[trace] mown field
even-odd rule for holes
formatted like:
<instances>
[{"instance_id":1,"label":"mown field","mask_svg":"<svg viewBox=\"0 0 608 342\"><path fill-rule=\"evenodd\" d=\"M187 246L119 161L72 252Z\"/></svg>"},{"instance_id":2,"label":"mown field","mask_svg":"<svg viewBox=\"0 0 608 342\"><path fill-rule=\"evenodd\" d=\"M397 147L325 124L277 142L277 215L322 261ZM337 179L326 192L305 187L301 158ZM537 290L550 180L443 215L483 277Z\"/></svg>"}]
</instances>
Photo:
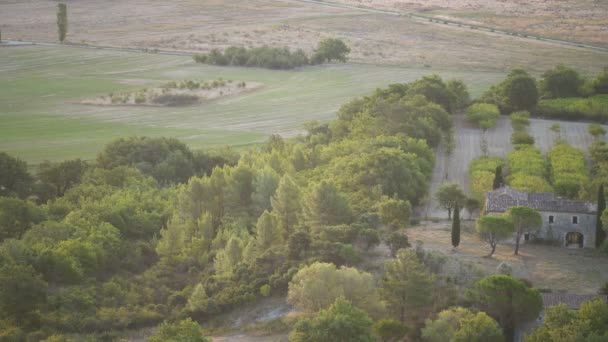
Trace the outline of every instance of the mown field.
<instances>
[{"instance_id":1,"label":"mown field","mask_svg":"<svg viewBox=\"0 0 608 342\"><path fill-rule=\"evenodd\" d=\"M538 73L561 63L574 67L585 74L595 73L605 66L607 53L459 27L433 23L396 15L366 11L354 8L328 6L328 2L314 3L297 0L208 0L204 1L176 0L161 3L154 0L134 0L130 1L110 0L80 0L69 2L69 25L67 42L109 46L170 49L189 51L207 52L214 48L223 49L232 45L247 47L267 45L278 47L301 48L309 54L321 39L328 37L342 38L351 48L351 60L365 63L403 65L418 68L430 67L472 71L485 70L505 71L514 67L524 67ZM389 0L368 1L340 0L344 2L368 6L384 4L393 9L394 4L405 11L418 10L429 15L441 16L443 7L482 13L504 13L510 18L518 19L535 18L551 32L551 24L564 18L562 12L570 9L574 0L563 1L551 0L521 5L513 1L480 1L413 0L408 2ZM25 41L57 42L56 25L56 2L38 0L4 1L0 15L3 39L21 39ZM577 11L568 11L575 16L567 21L577 21L592 25L589 35L605 40L606 5L597 3L581 5L585 12L600 18L595 22ZM576 32L571 27L565 32ZM584 26L578 25L576 33Z\"/></svg>"},{"instance_id":2,"label":"mown field","mask_svg":"<svg viewBox=\"0 0 608 342\"><path fill-rule=\"evenodd\" d=\"M272 71L259 69L215 67L196 64L188 56L173 56L63 47L32 46L0 48L0 150L9 152L31 163L77 157L89 159L107 142L115 137L131 135L174 136L197 148L224 145L241 146L261 142L270 134L276 133L289 136L300 132L303 123L312 120L327 120L333 117L338 108L353 97L365 95L377 88L396 82L409 82L423 75L436 72L446 78L461 78L468 83L475 95L505 76L498 72L457 72L427 68L413 68L356 64L340 64L312 67L291 71ZM212 80L219 78L262 83L263 87L250 93L220 99L196 106L182 107L92 106L77 103L83 99L119 91L134 90L159 85L171 80L198 79Z\"/></svg>"}]
</instances>

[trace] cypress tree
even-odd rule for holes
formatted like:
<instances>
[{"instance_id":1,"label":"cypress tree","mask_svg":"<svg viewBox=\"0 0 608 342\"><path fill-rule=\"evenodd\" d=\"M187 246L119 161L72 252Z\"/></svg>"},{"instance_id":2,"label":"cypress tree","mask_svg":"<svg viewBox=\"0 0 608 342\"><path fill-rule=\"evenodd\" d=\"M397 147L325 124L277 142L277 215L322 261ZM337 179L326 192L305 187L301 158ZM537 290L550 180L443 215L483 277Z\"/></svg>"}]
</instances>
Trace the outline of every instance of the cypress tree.
<instances>
[{"instance_id":1,"label":"cypress tree","mask_svg":"<svg viewBox=\"0 0 608 342\"><path fill-rule=\"evenodd\" d=\"M454 248L458 247L458 246L460 242L460 220L459 215L460 209L458 204L456 204L454 211L452 226L451 234L452 244Z\"/></svg>"},{"instance_id":2,"label":"cypress tree","mask_svg":"<svg viewBox=\"0 0 608 342\"><path fill-rule=\"evenodd\" d=\"M598 190L597 208L596 231L596 247L600 247L602 243L606 237L606 234L603 229L602 224L601 217L603 212L606 208L606 204L604 192L604 187L602 183Z\"/></svg>"},{"instance_id":3,"label":"cypress tree","mask_svg":"<svg viewBox=\"0 0 608 342\"><path fill-rule=\"evenodd\" d=\"M501 167L500 165L496 167L494 180L493 183L493 190L495 190L501 187L504 182L503 180L502 171L502 165Z\"/></svg>"},{"instance_id":4,"label":"cypress tree","mask_svg":"<svg viewBox=\"0 0 608 342\"><path fill-rule=\"evenodd\" d=\"M57 20L58 30L59 40L62 44L66 38L68 25L67 16L67 5L64 3L60 3L58 4L57 15Z\"/></svg>"}]
</instances>

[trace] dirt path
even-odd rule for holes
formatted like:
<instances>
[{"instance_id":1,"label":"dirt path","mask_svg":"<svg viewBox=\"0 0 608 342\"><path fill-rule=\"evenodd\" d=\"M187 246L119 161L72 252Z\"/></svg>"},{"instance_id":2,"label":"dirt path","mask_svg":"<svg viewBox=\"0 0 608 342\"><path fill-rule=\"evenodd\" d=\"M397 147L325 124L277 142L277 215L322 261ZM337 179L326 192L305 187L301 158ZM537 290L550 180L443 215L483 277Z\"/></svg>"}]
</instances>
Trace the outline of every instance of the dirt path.
<instances>
[{"instance_id":1,"label":"dirt path","mask_svg":"<svg viewBox=\"0 0 608 342\"><path fill-rule=\"evenodd\" d=\"M482 156L481 143L482 131L468 122L463 114L454 115L455 148L451 156L447 156L445 148L441 147L436 154L436 162L432 177L429 193L429 202L417 210L421 218L447 218L447 211L438 208L438 204L432 197L437 190L442 184L456 182L469 194L470 180L468 176L468 168L471 161ZM535 119L531 119L529 132L535 139L535 144L544 154L553 146L556 136L548 129L552 124L559 123L561 127L561 138L565 140L574 146L581 149L586 153L589 146L593 140L587 131L588 123ZM498 121L497 127L486 132L489 156L505 157L512 149L510 138L512 130L508 116L501 116Z\"/></svg>"}]
</instances>

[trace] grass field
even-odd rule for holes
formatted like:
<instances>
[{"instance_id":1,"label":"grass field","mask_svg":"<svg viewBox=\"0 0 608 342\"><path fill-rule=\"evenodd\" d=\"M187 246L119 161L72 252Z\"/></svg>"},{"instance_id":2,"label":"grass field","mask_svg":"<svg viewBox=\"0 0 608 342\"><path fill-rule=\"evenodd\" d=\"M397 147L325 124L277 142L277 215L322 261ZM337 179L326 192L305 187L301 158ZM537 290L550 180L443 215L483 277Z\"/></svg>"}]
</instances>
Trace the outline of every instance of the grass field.
<instances>
[{"instance_id":1,"label":"grass field","mask_svg":"<svg viewBox=\"0 0 608 342\"><path fill-rule=\"evenodd\" d=\"M301 48L310 53L323 37L337 37L345 40L352 49L350 56L352 61L379 64L404 65L416 68L451 68L455 70L492 70L504 72L513 67L523 67L539 73L560 63L574 67L585 74L597 73L605 66L608 53L544 42L417 20L405 16L377 13L350 8L341 8L295 0L207 0L203 1L183 0L160 2L153 0L103 0L80 0L69 2L69 23L68 42L127 47L171 49L208 52L212 48L223 49L231 45L246 47L266 45L281 47ZM51 42L57 42L56 25L56 2L37 0L3 1L0 16L3 38ZM420 4L432 10L442 9L445 2L459 10L501 13L505 6L509 8L508 16L516 18L534 17L542 22L551 22L564 16L559 12L568 7L555 6L565 1L552 0L521 6L514 1L482 0L414 0L406 2L391 0L340 0L352 3L375 6L379 3L393 4L418 9ZM607 5L597 4L585 4L580 6L588 12L601 18ZM578 16L580 22L591 23L585 16ZM607 36L604 31L593 35L603 39ZM463 9L457 4L471 4ZM568 4L581 1L566 0ZM605 14L599 23L605 22Z\"/></svg>"},{"instance_id":2,"label":"grass field","mask_svg":"<svg viewBox=\"0 0 608 342\"><path fill-rule=\"evenodd\" d=\"M354 97L367 94L376 88L395 82L407 82L434 71L447 78L461 78L469 84L473 93L477 94L504 76L498 72L456 72L423 68L407 68L358 64L341 64L307 68L291 71L272 71L260 69L215 67L196 64L188 57L84 49L76 48L31 46L31 47L0 48L0 150L14 154L31 163L36 163L45 159L56 160L78 157L89 159L107 142L114 137L129 135L170 136L178 137L194 147L204 147L222 145L245 145L263 141L268 134L278 133L288 136L299 132L303 123L312 120L329 120L340 106ZM219 78L263 83L263 87L253 92L233 97L225 97L199 106L181 107L91 106L77 103L82 99L117 91L136 90L148 86L157 86L171 80L196 79L215 79Z\"/></svg>"}]
</instances>

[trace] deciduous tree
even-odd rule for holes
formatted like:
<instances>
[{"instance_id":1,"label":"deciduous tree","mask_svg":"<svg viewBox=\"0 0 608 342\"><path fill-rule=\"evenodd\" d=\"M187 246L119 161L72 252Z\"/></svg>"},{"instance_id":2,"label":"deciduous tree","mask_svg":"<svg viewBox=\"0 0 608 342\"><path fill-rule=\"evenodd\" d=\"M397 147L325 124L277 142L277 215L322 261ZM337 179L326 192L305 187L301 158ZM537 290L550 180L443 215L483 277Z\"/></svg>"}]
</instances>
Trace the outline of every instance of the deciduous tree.
<instances>
[{"instance_id":1,"label":"deciduous tree","mask_svg":"<svg viewBox=\"0 0 608 342\"><path fill-rule=\"evenodd\" d=\"M577 71L575 70L560 64L553 68L546 71L542 76L540 83L540 90L547 96L553 98L572 97L576 97L580 95L579 90L583 83L583 80Z\"/></svg>"},{"instance_id":2,"label":"deciduous tree","mask_svg":"<svg viewBox=\"0 0 608 342\"><path fill-rule=\"evenodd\" d=\"M192 342L210 342L211 340L203 335L203 331L198 323L194 322L191 318L187 318L187 319L173 323L163 322L156 330L153 336L150 337L149 342L181 342L185 341Z\"/></svg>"},{"instance_id":3,"label":"deciduous tree","mask_svg":"<svg viewBox=\"0 0 608 342\"><path fill-rule=\"evenodd\" d=\"M375 340L372 334L372 321L365 312L361 310L344 298L340 297L328 308L321 311L312 318L300 320L295 326L289 337L290 341L295 342L333 342L338 341L361 342L372 342Z\"/></svg>"},{"instance_id":4,"label":"deciduous tree","mask_svg":"<svg viewBox=\"0 0 608 342\"><path fill-rule=\"evenodd\" d=\"M438 315L437 319L433 320L427 319L425 322L425 326L422 330L422 337L424 342L451 342L460 341L464 342L473 341L479 342L494 341L505 341L500 327L496 321L483 312L475 313L468 309L460 307L454 307L449 309L441 311Z\"/></svg>"},{"instance_id":5,"label":"deciduous tree","mask_svg":"<svg viewBox=\"0 0 608 342\"><path fill-rule=\"evenodd\" d=\"M11 156L4 152L0 152L0 196L10 197L15 196L23 198L29 193L32 181L32 179L27 170L27 164L23 161L17 158Z\"/></svg>"},{"instance_id":6,"label":"deciduous tree","mask_svg":"<svg viewBox=\"0 0 608 342\"><path fill-rule=\"evenodd\" d=\"M465 202L465 208L469 214L469 219L471 219L474 213L480 209L481 205L480 201L475 198L468 198Z\"/></svg>"},{"instance_id":7,"label":"deciduous tree","mask_svg":"<svg viewBox=\"0 0 608 342\"><path fill-rule=\"evenodd\" d=\"M44 183L52 187L53 192L50 198L59 197L63 196L67 190L76 185L79 184L86 168L86 163L78 158L73 160L69 160L54 164L47 161L42 162L39 166L38 171L38 178Z\"/></svg>"},{"instance_id":8,"label":"deciduous tree","mask_svg":"<svg viewBox=\"0 0 608 342\"><path fill-rule=\"evenodd\" d=\"M392 342L401 340L407 333L409 329L398 321L391 319L383 319L376 322L373 327L374 333L382 339L382 342Z\"/></svg>"},{"instance_id":9,"label":"deciduous tree","mask_svg":"<svg viewBox=\"0 0 608 342\"><path fill-rule=\"evenodd\" d=\"M346 62L347 56L350 52L350 49L342 40L334 38L327 38L320 41L311 60L315 63L319 63L330 62L334 60L342 62Z\"/></svg>"},{"instance_id":10,"label":"deciduous tree","mask_svg":"<svg viewBox=\"0 0 608 342\"><path fill-rule=\"evenodd\" d=\"M377 205L376 208L381 219L384 224L392 226L394 228L403 227L401 228L408 227L411 213L411 206L408 201L387 197L389 196L383 196Z\"/></svg>"},{"instance_id":11,"label":"deciduous tree","mask_svg":"<svg viewBox=\"0 0 608 342\"><path fill-rule=\"evenodd\" d=\"M42 210L33 204L27 201L14 198L8 198L0 197L0 242L9 238L21 238L24 233L34 225L44 220L44 215Z\"/></svg>"},{"instance_id":12,"label":"deciduous tree","mask_svg":"<svg viewBox=\"0 0 608 342\"><path fill-rule=\"evenodd\" d=\"M525 206L514 206L509 209L506 214L510 221L512 222L515 234L515 245L514 254L518 255L519 248L521 237L527 232L536 232L542 227L542 216L535 210Z\"/></svg>"},{"instance_id":13,"label":"deciduous tree","mask_svg":"<svg viewBox=\"0 0 608 342\"><path fill-rule=\"evenodd\" d=\"M342 297L350 301L359 308L364 310L373 316L379 316L383 310L372 274L360 271L355 268L346 267L336 268L335 264L318 262L300 269L289 284L288 302L299 309L309 313L313 313L329 307L337 298Z\"/></svg>"}]
</instances>

